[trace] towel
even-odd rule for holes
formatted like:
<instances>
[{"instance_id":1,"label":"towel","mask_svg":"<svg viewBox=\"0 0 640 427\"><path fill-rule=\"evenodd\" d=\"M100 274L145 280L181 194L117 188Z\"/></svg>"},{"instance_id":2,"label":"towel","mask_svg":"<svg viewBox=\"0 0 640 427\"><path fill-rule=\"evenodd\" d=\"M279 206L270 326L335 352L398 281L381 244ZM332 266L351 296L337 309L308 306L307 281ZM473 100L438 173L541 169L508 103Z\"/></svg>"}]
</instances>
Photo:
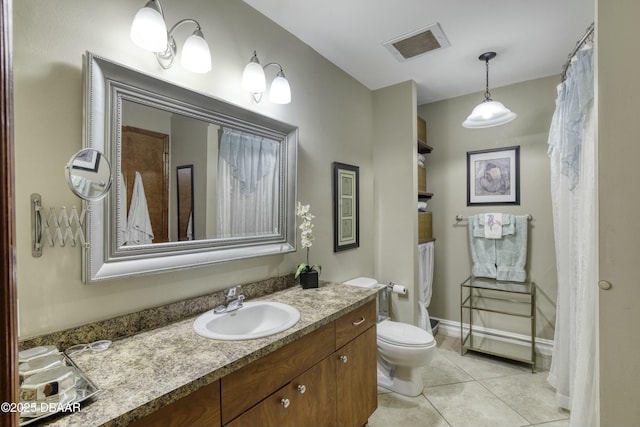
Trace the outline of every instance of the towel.
<instances>
[{"instance_id":1,"label":"towel","mask_svg":"<svg viewBox=\"0 0 640 427\"><path fill-rule=\"evenodd\" d=\"M511 214L502 214L502 236L509 235L513 235L515 232L515 216ZM478 222L475 226L473 230L473 235L476 237L485 237L485 232L486 214L478 214L477 216ZM471 216L469 220L469 225L472 226L471 220Z\"/></svg>"},{"instance_id":2,"label":"towel","mask_svg":"<svg viewBox=\"0 0 640 427\"><path fill-rule=\"evenodd\" d=\"M499 240L495 240L496 249L497 279L501 280L523 282L526 280L526 272L525 268L527 255L528 227L528 218L525 216L517 216L515 219L515 233L505 236Z\"/></svg>"},{"instance_id":3,"label":"towel","mask_svg":"<svg viewBox=\"0 0 640 427\"><path fill-rule=\"evenodd\" d=\"M418 326L427 331L432 333L430 318L427 308L430 304L432 295L434 256L434 242L427 243L418 245L419 258L418 267Z\"/></svg>"},{"instance_id":4,"label":"towel","mask_svg":"<svg viewBox=\"0 0 640 427\"><path fill-rule=\"evenodd\" d=\"M475 215L468 218L469 223L468 227L469 235L469 242L472 261L472 275L478 277L496 278L497 274L496 263L496 255L495 244L496 240L484 238L484 215Z\"/></svg>"},{"instance_id":5,"label":"towel","mask_svg":"<svg viewBox=\"0 0 640 427\"><path fill-rule=\"evenodd\" d=\"M151 244L154 237L148 210L147 202L141 175L136 170L131 202L128 218L128 244L132 245Z\"/></svg>"},{"instance_id":6,"label":"towel","mask_svg":"<svg viewBox=\"0 0 640 427\"><path fill-rule=\"evenodd\" d=\"M118 214L120 227L119 232L120 230L119 237L117 243L118 247L126 244L128 240L128 230L126 209L127 195L127 190L125 181L121 171L119 175L118 196Z\"/></svg>"},{"instance_id":7,"label":"towel","mask_svg":"<svg viewBox=\"0 0 640 427\"><path fill-rule=\"evenodd\" d=\"M418 212L426 212L427 206L427 202L418 202L417 204Z\"/></svg>"},{"instance_id":8,"label":"towel","mask_svg":"<svg viewBox=\"0 0 640 427\"><path fill-rule=\"evenodd\" d=\"M187 240L194 240L193 235L193 212L191 211L189 215L189 219L186 232Z\"/></svg>"},{"instance_id":9,"label":"towel","mask_svg":"<svg viewBox=\"0 0 640 427\"><path fill-rule=\"evenodd\" d=\"M485 217L484 224L484 237L488 239L502 239L502 213L488 213L483 216Z\"/></svg>"}]
</instances>

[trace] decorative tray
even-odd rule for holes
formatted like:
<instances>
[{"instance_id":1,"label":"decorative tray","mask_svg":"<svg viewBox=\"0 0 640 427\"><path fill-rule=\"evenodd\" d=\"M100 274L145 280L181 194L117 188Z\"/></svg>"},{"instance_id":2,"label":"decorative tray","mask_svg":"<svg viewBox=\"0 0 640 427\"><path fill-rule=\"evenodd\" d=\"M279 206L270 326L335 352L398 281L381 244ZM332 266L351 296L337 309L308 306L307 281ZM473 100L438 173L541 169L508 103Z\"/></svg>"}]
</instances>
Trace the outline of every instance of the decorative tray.
<instances>
[{"instance_id":1,"label":"decorative tray","mask_svg":"<svg viewBox=\"0 0 640 427\"><path fill-rule=\"evenodd\" d=\"M64 412L69 413L78 411L81 403L93 397L101 391L65 353L60 353L64 358L66 365L72 368L73 374L75 377L75 397L63 405L55 403L39 402L20 403L18 408L28 410L37 405L40 410L45 409L49 410L37 416L20 416L20 426L25 426L58 413Z\"/></svg>"}]
</instances>

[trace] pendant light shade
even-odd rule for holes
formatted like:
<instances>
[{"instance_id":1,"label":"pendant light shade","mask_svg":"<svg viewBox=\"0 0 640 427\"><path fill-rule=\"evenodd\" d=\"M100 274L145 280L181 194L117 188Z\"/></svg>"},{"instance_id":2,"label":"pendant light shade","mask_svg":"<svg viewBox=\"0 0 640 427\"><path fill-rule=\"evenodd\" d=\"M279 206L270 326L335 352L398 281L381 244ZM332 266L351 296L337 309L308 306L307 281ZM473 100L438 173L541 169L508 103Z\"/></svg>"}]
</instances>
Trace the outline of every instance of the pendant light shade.
<instances>
[{"instance_id":1,"label":"pendant light shade","mask_svg":"<svg viewBox=\"0 0 640 427\"><path fill-rule=\"evenodd\" d=\"M489 60L496 56L496 52L488 52L480 55L479 60L485 61L486 65L486 83L485 98L482 103L475 107L469 116L461 125L466 128L486 128L501 125L509 122L515 119L517 115L511 111L500 102L492 100L489 90L489 75L488 66Z\"/></svg>"}]
</instances>

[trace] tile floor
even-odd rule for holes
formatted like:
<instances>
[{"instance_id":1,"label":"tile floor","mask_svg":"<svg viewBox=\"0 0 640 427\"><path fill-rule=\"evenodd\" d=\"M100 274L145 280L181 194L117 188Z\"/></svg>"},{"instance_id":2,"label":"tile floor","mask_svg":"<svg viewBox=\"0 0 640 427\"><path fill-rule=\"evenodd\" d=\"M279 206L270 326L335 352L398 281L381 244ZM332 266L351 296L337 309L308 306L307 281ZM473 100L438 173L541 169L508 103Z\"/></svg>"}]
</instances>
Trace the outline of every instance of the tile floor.
<instances>
[{"instance_id":1,"label":"tile floor","mask_svg":"<svg viewBox=\"0 0 640 427\"><path fill-rule=\"evenodd\" d=\"M465 356L460 356L460 340L454 337L438 334L436 338L438 344L432 363L423 370L424 389L422 395L412 398L393 393L383 388L378 388L378 408L369 420L369 427L428 427L515 427L524 426L569 427L569 412L558 408L555 403L555 393L545 380L549 371L539 369L533 375L529 366L468 351Z\"/></svg>"}]
</instances>

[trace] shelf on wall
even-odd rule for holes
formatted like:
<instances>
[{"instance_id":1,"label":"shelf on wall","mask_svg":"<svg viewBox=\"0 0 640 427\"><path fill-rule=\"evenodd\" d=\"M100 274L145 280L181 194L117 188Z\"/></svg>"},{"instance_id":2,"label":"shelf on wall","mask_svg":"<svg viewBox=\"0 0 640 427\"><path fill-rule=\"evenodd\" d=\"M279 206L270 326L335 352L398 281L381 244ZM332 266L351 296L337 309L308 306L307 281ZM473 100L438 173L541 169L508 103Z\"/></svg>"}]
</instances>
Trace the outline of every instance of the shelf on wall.
<instances>
[{"instance_id":1,"label":"shelf on wall","mask_svg":"<svg viewBox=\"0 0 640 427\"><path fill-rule=\"evenodd\" d=\"M417 143L417 148L418 152L422 154L426 153L430 153L433 149L433 147L432 147L425 142L418 140Z\"/></svg>"}]
</instances>

